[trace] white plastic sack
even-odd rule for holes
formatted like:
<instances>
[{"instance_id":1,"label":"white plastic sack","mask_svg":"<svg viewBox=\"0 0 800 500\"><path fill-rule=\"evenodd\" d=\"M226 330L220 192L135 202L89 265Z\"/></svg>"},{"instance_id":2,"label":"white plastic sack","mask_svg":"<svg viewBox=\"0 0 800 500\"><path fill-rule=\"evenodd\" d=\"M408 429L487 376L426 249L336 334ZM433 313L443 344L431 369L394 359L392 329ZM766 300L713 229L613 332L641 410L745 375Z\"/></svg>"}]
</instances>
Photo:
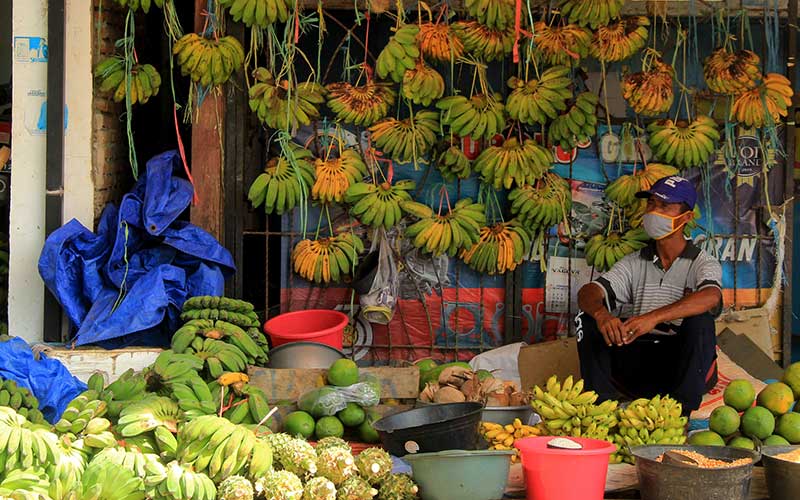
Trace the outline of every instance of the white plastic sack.
<instances>
[{"instance_id":1,"label":"white plastic sack","mask_svg":"<svg viewBox=\"0 0 800 500\"><path fill-rule=\"evenodd\" d=\"M469 363L475 371L483 369L492 372L494 377L500 379L514 382L521 386L518 362L519 353L522 346L528 345L522 342L502 346L480 354L474 357Z\"/></svg>"},{"instance_id":2,"label":"white plastic sack","mask_svg":"<svg viewBox=\"0 0 800 500\"><path fill-rule=\"evenodd\" d=\"M398 298L399 274L391 245L384 228L377 228L374 235L371 251L378 250L379 254L377 271L369 292L360 296L361 314L368 322L380 324L388 324L392 318Z\"/></svg>"}]
</instances>

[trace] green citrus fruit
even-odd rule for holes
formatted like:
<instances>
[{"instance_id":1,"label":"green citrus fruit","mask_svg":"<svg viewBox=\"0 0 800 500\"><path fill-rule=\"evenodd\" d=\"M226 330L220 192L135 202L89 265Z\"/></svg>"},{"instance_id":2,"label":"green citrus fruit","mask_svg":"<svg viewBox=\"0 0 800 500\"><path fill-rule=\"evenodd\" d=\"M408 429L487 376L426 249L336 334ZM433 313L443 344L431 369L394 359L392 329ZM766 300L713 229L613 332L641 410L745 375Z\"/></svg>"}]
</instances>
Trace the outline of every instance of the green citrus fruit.
<instances>
[{"instance_id":1,"label":"green citrus fruit","mask_svg":"<svg viewBox=\"0 0 800 500\"><path fill-rule=\"evenodd\" d=\"M352 385L358 382L359 374L358 367L354 361L347 359L339 359L332 364L328 371L327 378L328 381L331 385L343 387Z\"/></svg>"},{"instance_id":2,"label":"green citrus fruit","mask_svg":"<svg viewBox=\"0 0 800 500\"><path fill-rule=\"evenodd\" d=\"M728 442L727 446L735 448L754 450L755 448L755 444L752 439L742 436L737 436Z\"/></svg>"},{"instance_id":3,"label":"green citrus fruit","mask_svg":"<svg viewBox=\"0 0 800 500\"><path fill-rule=\"evenodd\" d=\"M315 433L317 438L321 439L332 436L341 438L344 433L344 428L340 420L333 416L327 416L319 419L316 423Z\"/></svg>"},{"instance_id":4,"label":"green citrus fruit","mask_svg":"<svg viewBox=\"0 0 800 500\"><path fill-rule=\"evenodd\" d=\"M786 439L791 444L796 444L800 443L800 413L786 413L778 418L776 429L776 433Z\"/></svg>"},{"instance_id":5,"label":"green citrus fruit","mask_svg":"<svg viewBox=\"0 0 800 500\"><path fill-rule=\"evenodd\" d=\"M689 436L688 441L689 444L699 446L725 446L725 441L720 435L715 432L708 430L704 431L696 432Z\"/></svg>"},{"instance_id":6,"label":"green citrus fruit","mask_svg":"<svg viewBox=\"0 0 800 500\"><path fill-rule=\"evenodd\" d=\"M766 386L759 394L757 398L757 404L762 407L766 408L776 416L785 414L790 410L794 401L794 396L792 390L788 385L781 382L774 382Z\"/></svg>"},{"instance_id":7,"label":"green citrus fruit","mask_svg":"<svg viewBox=\"0 0 800 500\"><path fill-rule=\"evenodd\" d=\"M800 399L800 362L795 362L788 367L784 373L783 382L790 386L793 392L795 399Z\"/></svg>"},{"instance_id":8,"label":"green citrus fruit","mask_svg":"<svg viewBox=\"0 0 800 500\"><path fill-rule=\"evenodd\" d=\"M286 416L284 423L284 431L291 436L301 435L307 440L314 433L315 427L315 422L313 417L309 413L302 411L294 411Z\"/></svg>"},{"instance_id":9,"label":"green citrus fruit","mask_svg":"<svg viewBox=\"0 0 800 500\"><path fill-rule=\"evenodd\" d=\"M420 373L424 373L436 367L437 365L436 361L430 358L426 358L416 362L415 365L419 370Z\"/></svg>"},{"instance_id":10,"label":"green citrus fruit","mask_svg":"<svg viewBox=\"0 0 800 500\"><path fill-rule=\"evenodd\" d=\"M791 444L786 439L779 435L772 435L763 440L763 446L788 446Z\"/></svg>"},{"instance_id":11,"label":"green citrus fruit","mask_svg":"<svg viewBox=\"0 0 800 500\"><path fill-rule=\"evenodd\" d=\"M741 427L744 434L750 437L756 437L762 440L773 434L775 427L775 418L769 410L759 406L747 409L742 417Z\"/></svg>"},{"instance_id":12,"label":"green citrus fruit","mask_svg":"<svg viewBox=\"0 0 800 500\"><path fill-rule=\"evenodd\" d=\"M357 427L363 422L366 416L365 411L356 403L348 402L346 408L337 413L337 416L344 426L351 427Z\"/></svg>"},{"instance_id":13,"label":"green citrus fruit","mask_svg":"<svg viewBox=\"0 0 800 500\"><path fill-rule=\"evenodd\" d=\"M375 443L380 442L380 437L377 431L372 427L372 423L381 418L378 414L368 409L365 419L358 428L359 437L362 442L369 443Z\"/></svg>"},{"instance_id":14,"label":"green citrus fruit","mask_svg":"<svg viewBox=\"0 0 800 500\"><path fill-rule=\"evenodd\" d=\"M728 436L734 433L739 429L740 423L740 416L735 408L728 406L721 406L713 410L709 419L709 429L717 433L722 436Z\"/></svg>"},{"instance_id":15,"label":"green citrus fruit","mask_svg":"<svg viewBox=\"0 0 800 500\"><path fill-rule=\"evenodd\" d=\"M723 396L725 404L732 407L738 411L745 411L746 409L751 407L756 397L754 389L749 381L744 379L738 379L733 381L725 388Z\"/></svg>"}]
</instances>

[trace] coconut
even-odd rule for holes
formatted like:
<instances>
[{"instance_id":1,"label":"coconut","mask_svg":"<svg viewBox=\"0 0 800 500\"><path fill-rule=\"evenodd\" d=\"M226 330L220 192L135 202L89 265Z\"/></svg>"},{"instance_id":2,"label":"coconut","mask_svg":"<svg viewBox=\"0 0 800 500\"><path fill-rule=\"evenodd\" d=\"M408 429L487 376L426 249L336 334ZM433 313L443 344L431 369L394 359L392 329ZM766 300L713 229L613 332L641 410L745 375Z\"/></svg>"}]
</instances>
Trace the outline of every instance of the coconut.
<instances>
[{"instance_id":1,"label":"coconut","mask_svg":"<svg viewBox=\"0 0 800 500\"><path fill-rule=\"evenodd\" d=\"M518 391L513 393L509 396L509 406L522 406L527 405L528 401L528 395L523 392Z\"/></svg>"},{"instance_id":2,"label":"coconut","mask_svg":"<svg viewBox=\"0 0 800 500\"><path fill-rule=\"evenodd\" d=\"M508 393L503 390L492 392L487 394L486 401L486 406L491 407L505 407L509 406L509 401L510 401Z\"/></svg>"},{"instance_id":3,"label":"coconut","mask_svg":"<svg viewBox=\"0 0 800 500\"><path fill-rule=\"evenodd\" d=\"M464 394L459 390L454 387L450 386L442 386L436 393L434 399L434 403L451 403L464 402L466 398Z\"/></svg>"},{"instance_id":4,"label":"coconut","mask_svg":"<svg viewBox=\"0 0 800 500\"><path fill-rule=\"evenodd\" d=\"M425 387L419 394L419 400L425 402L433 402L436 394L440 388L438 383L434 382L429 382Z\"/></svg>"},{"instance_id":5,"label":"coconut","mask_svg":"<svg viewBox=\"0 0 800 500\"><path fill-rule=\"evenodd\" d=\"M466 368L459 366L451 366L442 370L438 380L439 384L444 385L451 385L459 388L468 380L472 379L474 376L474 372Z\"/></svg>"},{"instance_id":6,"label":"coconut","mask_svg":"<svg viewBox=\"0 0 800 500\"><path fill-rule=\"evenodd\" d=\"M460 391L464 394L467 401L481 401L483 398L483 394L481 390L481 383L477 377L474 377L468 380L461 386Z\"/></svg>"}]
</instances>

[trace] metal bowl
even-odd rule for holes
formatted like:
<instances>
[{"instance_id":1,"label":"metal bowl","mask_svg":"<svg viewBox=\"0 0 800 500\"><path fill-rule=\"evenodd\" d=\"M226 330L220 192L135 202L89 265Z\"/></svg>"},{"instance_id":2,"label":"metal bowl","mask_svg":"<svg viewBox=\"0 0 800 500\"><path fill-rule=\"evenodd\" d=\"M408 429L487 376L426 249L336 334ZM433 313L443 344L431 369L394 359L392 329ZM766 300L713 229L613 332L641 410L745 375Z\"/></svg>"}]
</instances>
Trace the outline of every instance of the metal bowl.
<instances>
[{"instance_id":1,"label":"metal bowl","mask_svg":"<svg viewBox=\"0 0 800 500\"><path fill-rule=\"evenodd\" d=\"M336 360L345 358L345 354L341 351L325 344L305 341L301 341L284 344L269 351L269 359L268 368L275 368L283 369L296 368L317 368L326 369L330 367Z\"/></svg>"},{"instance_id":2,"label":"metal bowl","mask_svg":"<svg viewBox=\"0 0 800 500\"><path fill-rule=\"evenodd\" d=\"M532 424L530 420L533 414L533 408L529 405L521 406L495 407L485 407L482 411L482 421L497 423L503 425L514 423L514 419L519 418L522 423L526 425Z\"/></svg>"}]
</instances>

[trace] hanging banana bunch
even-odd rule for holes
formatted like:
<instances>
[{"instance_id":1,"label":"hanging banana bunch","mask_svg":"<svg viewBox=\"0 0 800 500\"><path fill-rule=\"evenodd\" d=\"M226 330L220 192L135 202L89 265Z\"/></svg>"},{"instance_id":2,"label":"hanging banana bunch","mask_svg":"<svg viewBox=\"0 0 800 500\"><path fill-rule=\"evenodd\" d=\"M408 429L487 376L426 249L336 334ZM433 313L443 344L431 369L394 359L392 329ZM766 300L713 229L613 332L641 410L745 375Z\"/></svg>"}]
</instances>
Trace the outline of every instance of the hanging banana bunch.
<instances>
[{"instance_id":1,"label":"hanging banana bunch","mask_svg":"<svg viewBox=\"0 0 800 500\"><path fill-rule=\"evenodd\" d=\"M472 170L472 162L465 154L461 148L458 140L451 140L446 143L447 148L438 155L437 167L444 180L449 182L458 179L464 180L470 177Z\"/></svg>"},{"instance_id":2,"label":"hanging banana bunch","mask_svg":"<svg viewBox=\"0 0 800 500\"><path fill-rule=\"evenodd\" d=\"M330 157L326 159L316 158L315 163L315 181L311 190L312 198L323 203L342 202L346 191L351 185L362 180L367 174L367 167L359 152L353 148L345 148L336 158Z\"/></svg>"},{"instance_id":3,"label":"hanging banana bunch","mask_svg":"<svg viewBox=\"0 0 800 500\"><path fill-rule=\"evenodd\" d=\"M530 125L543 124L557 117L558 113L567 109L567 100L571 98L573 94L570 88L571 80L568 75L570 71L569 67L563 66L554 66L543 72L540 78L526 81L516 77L510 77L507 83L509 87L513 89L507 100L506 108L510 117L524 124Z\"/></svg>"},{"instance_id":4,"label":"hanging banana bunch","mask_svg":"<svg viewBox=\"0 0 800 500\"><path fill-rule=\"evenodd\" d=\"M378 185L367 182L359 182L350 186L344 196L344 201L351 205L350 214L357 218L362 224L375 228L382 226L388 230L401 220L403 215L400 202L411 200L409 192L417 186L413 180L400 180L393 184L385 182Z\"/></svg>"},{"instance_id":5,"label":"hanging banana bunch","mask_svg":"<svg viewBox=\"0 0 800 500\"><path fill-rule=\"evenodd\" d=\"M135 12L141 9L145 14L149 12L150 8L154 3L157 8L163 8L164 0L114 0L117 4L124 8L126 7L131 11Z\"/></svg>"},{"instance_id":6,"label":"hanging banana bunch","mask_svg":"<svg viewBox=\"0 0 800 500\"><path fill-rule=\"evenodd\" d=\"M419 26L415 24L406 24L396 30L394 34L378 56L376 63L376 69L378 77L383 78L391 77L394 82L399 83L403 81L405 70L413 70L416 66L416 62L420 55L420 51L416 44L416 38L419 32Z\"/></svg>"},{"instance_id":7,"label":"hanging banana bunch","mask_svg":"<svg viewBox=\"0 0 800 500\"><path fill-rule=\"evenodd\" d=\"M95 67L94 76L99 82L99 91L104 92L113 92L113 98L115 102L123 102L127 94L125 59L118 56L112 56L102 61ZM161 77L157 70L150 64L134 64L131 70L130 91L130 100L132 105L138 103L144 104L152 97L158 94L161 82Z\"/></svg>"},{"instance_id":8,"label":"hanging banana bunch","mask_svg":"<svg viewBox=\"0 0 800 500\"><path fill-rule=\"evenodd\" d=\"M383 120L373 125L369 128L372 140L378 148L388 157L399 162L409 162L425 155L431 150L436 141L437 133L439 129L438 114L432 111L419 111L413 117L400 120L391 117Z\"/></svg>"},{"instance_id":9,"label":"hanging banana bunch","mask_svg":"<svg viewBox=\"0 0 800 500\"><path fill-rule=\"evenodd\" d=\"M470 98L461 95L445 97L436 102L436 107L442 111L441 117L442 123L448 125L452 134L461 137L471 137L476 140L482 138L489 139L502 132L505 128L506 123L503 104L498 95L475 94Z\"/></svg>"},{"instance_id":10,"label":"hanging banana bunch","mask_svg":"<svg viewBox=\"0 0 800 500\"><path fill-rule=\"evenodd\" d=\"M309 190L314 183L314 169L312 153L306 149L293 143L289 143L291 160L284 155L269 160L264 170L255 180L249 189L248 198L255 209L263 204L265 213L270 214L274 213L281 215L295 207Z\"/></svg>"},{"instance_id":11,"label":"hanging banana bunch","mask_svg":"<svg viewBox=\"0 0 800 500\"><path fill-rule=\"evenodd\" d=\"M326 89L321 85L314 82L303 82L290 89L288 80L277 81L267 68L257 68L253 74L256 82L249 88L249 105L251 110L256 113L260 121L270 128L281 130L292 131L301 126L306 126L320 118L319 106L325 103Z\"/></svg>"},{"instance_id":12,"label":"hanging banana bunch","mask_svg":"<svg viewBox=\"0 0 800 500\"><path fill-rule=\"evenodd\" d=\"M648 142L656 158L668 164L674 165L682 169L707 165L709 159L715 150L715 143L720 137L715 121L708 116L702 115L690 122L682 120L675 122L669 119L652 122L648 127L649 136Z\"/></svg>"},{"instance_id":13,"label":"hanging banana bunch","mask_svg":"<svg viewBox=\"0 0 800 500\"><path fill-rule=\"evenodd\" d=\"M343 232L333 237L321 238L315 240L305 239L298 242L292 252L292 259L294 271L304 279L320 284L337 283L344 277L351 274L354 270L358 261L358 255L364 251L364 246L362 240L352 232Z\"/></svg>"},{"instance_id":14,"label":"hanging banana bunch","mask_svg":"<svg viewBox=\"0 0 800 500\"><path fill-rule=\"evenodd\" d=\"M294 0L219 0L219 4L227 9L233 20L237 22L241 21L248 27L257 26L261 28L265 28L274 23L283 23L287 21L294 7Z\"/></svg>"},{"instance_id":15,"label":"hanging banana bunch","mask_svg":"<svg viewBox=\"0 0 800 500\"><path fill-rule=\"evenodd\" d=\"M414 69L406 70L402 82L402 90L404 97L416 104L428 107L431 102L441 98L445 90L445 82L441 75L434 69L429 66L421 59L419 59Z\"/></svg>"},{"instance_id":16,"label":"hanging banana bunch","mask_svg":"<svg viewBox=\"0 0 800 500\"><path fill-rule=\"evenodd\" d=\"M654 163L648 163L646 167L638 170L633 174L621 176L607 186L605 190L605 197L622 208L630 226L635 228L640 226L646 207L646 200L634 197L637 192L648 190L658 179L679 173L677 169L669 165Z\"/></svg>"},{"instance_id":17,"label":"hanging banana bunch","mask_svg":"<svg viewBox=\"0 0 800 500\"><path fill-rule=\"evenodd\" d=\"M760 128L771 123L775 124L780 122L781 118L787 116L792 102L793 91L790 82L785 76L775 73L767 73L761 84L754 88L735 97L731 111L731 118L735 118L739 124L748 127Z\"/></svg>"},{"instance_id":18,"label":"hanging banana bunch","mask_svg":"<svg viewBox=\"0 0 800 500\"><path fill-rule=\"evenodd\" d=\"M674 91L673 87L674 71L672 66L662 61L656 60L650 70L629 74L624 77L622 84L623 96L635 112L647 116L654 116L669 111L674 99Z\"/></svg>"},{"instance_id":19,"label":"hanging banana bunch","mask_svg":"<svg viewBox=\"0 0 800 500\"><path fill-rule=\"evenodd\" d=\"M228 81L234 72L243 66L245 56L243 48L237 39L232 36L224 36L215 41L201 36L196 33L189 33L180 38L173 47L173 54L177 56L177 61L181 68L182 75L189 75L193 81L205 87L220 85Z\"/></svg>"},{"instance_id":20,"label":"hanging banana bunch","mask_svg":"<svg viewBox=\"0 0 800 500\"><path fill-rule=\"evenodd\" d=\"M466 51L484 62L500 61L512 52L515 38L515 33L512 27L505 29L492 29L476 21L459 21L452 24L452 29L460 39Z\"/></svg>"},{"instance_id":21,"label":"hanging banana bunch","mask_svg":"<svg viewBox=\"0 0 800 500\"><path fill-rule=\"evenodd\" d=\"M594 29L607 24L619 17L624 0L558 0L561 16L567 18L570 23L576 23L582 26L589 26Z\"/></svg>"},{"instance_id":22,"label":"hanging banana bunch","mask_svg":"<svg viewBox=\"0 0 800 500\"><path fill-rule=\"evenodd\" d=\"M470 198L465 198L458 201L452 209L444 215L438 214L426 205L413 201L404 201L400 203L405 212L420 219L406 228L405 236L415 248L436 256L446 254L453 257L460 251L471 247L479 238L479 228L486 223L484 205L479 203L473 203Z\"/></svg>"},{"instance_id":23,"label":"hanging banana bunch","mask_svg":"<svg viewBox=\"0 0 800 500\"><path fill-rule=\"evenodd\" d=\"M571 188L569 182L552 172L547 172L537 183L520 186L512 190L508 196L508 200L511 204L510 210L519 222L532 233L549 228L566 220L570 214L572 205Z\"/></svg>"},{"instance_id":24,"label":"hanging banana bunch","mask_svg":"<svg viewBox=\"0 0 800 500\"><path fill-rule=\"evenodd\" d=\"M718 94L731 95L737 95L748 91L758 86L758 82L763 78L760 69L760 57L750 50L742 50L735 52L729 51L725 46L716 50L705 59L703 72L705 80L710 90Z\"/></svg>"},{"instance_id":25,"label":"hanging banana bunch","mask_svg":"<svg viewBox=\"0 0 800 500\"><path fill-rule=\"evenodd\" d=\"M360 86L354 86L346 82L340 82L327 85L328 94L328 106L336 115L336 119L345 123L367 127L387 116L391 107L395 104L396 94L390 83L375 82L371 80Z\"/></svg>"},{"instance_id":26,"label":"hanging banana bunch","mask_svg":"<svg viewBox=\"0 0 800 500\"><path fill-rule=\"evenodd\" d=\"M455 61L461 58L464 52L464 46L462 42L451 28L451 25L444 23L424 23L419 26L419 31L416 37L416 41L421 53L424 58L432 61L443 62Z\"/></svg>"},{"instance_id":27,"label":"hanging banana bunch","mask_svg":"<svg viewBox=\"0 0 800 500\"><path fill-rule=\"evenodd\" d=\"M515 0L465 0L465 6L469 15L475 18L484 25L492 29L505 29L513 26L515 21Z\"/></svg>"},{"instance_id":28,"label":"hanging banana bunch","mask_svg":"<svg viewBox=\"0 0 800 500\"><path fill-rule=\"evenodd\" d=\"M574 103L567 112L557 117L548 127L548 142L551 146L557 144L565 151L570 151L578 144L587 144L596 133L597 118L596 113L596 107L598 103L598 96L589 92L585 92L578 95Z\"/></svg>"},{"instance_id":29,"label":"hanging banana bunch","mask_svg":"<svg viewBox=\"0 0 800 500\"><path fill-rule=\"evenodd\" d=\"M642 228L630 230L623 234L616 232L612 232L608 235L600 234L595 235L587 242L584 250L587 263L602 272L611 269L615 263L622 259L626 255L635 251L639 250L647 245L650 239Z\"/></svg>"},{"instance_id":30,"label":"hanging banana bunch","mask_svg":"<svg viewBox=\"0 0 800 500\"><path fill-rule=\"evenodd\" d=\"M550 168L553 161L553 156L550 150L539 145L530 138L521 143L515 136L507 139L499 146L491 146L482 151L475 161L474 168L476 172L481 174L481 178L484 183L491 185L496 189L510 189L513 184L520 186L532 183L541 178Z\"/></svg>"},{"instance_id":31,"label":"hanging banana bunch","mask_svg":"<svg viewBox=\"0 0 800 500\"><path fill-rule=\"evenodd\" d=\"M543 62L549 65L576 65L589 55L592 38L592 32L586 28L573 24L563 26L557 25L552 26L540 20L534 24L534 35L533 40L537 49L537 53Z\"/></svg>"},{"instance_id":32,"label":"hanging banana bunch","mask_svg":"<svg viewBox=\"0 0 800 500\"><path fill-rule=\"evenodd\" d=\"M482 227L480 231L479 241L467 250L462 251L461 258L468 266L477 272L490 275L502 274L508 271L513 271L525 258L530 253L531 245L531 239L526 229L517 220L513 219L509 221Z\"/></svg>"},{"instance_id":33,"label":"hanging banana bunch","mask_svg":"<svg viewBox=\"0 0 800 500\"><path fill-rule=\"evenodd\" d=\"M608 25L600 26L595 32L591 47L591 52L594 57L603 62L619 62L630 58L645 47L649 36L648 29L650 22L648 18L643 16L636 16L617 21Z\"/></svg>"}]
</instances>

